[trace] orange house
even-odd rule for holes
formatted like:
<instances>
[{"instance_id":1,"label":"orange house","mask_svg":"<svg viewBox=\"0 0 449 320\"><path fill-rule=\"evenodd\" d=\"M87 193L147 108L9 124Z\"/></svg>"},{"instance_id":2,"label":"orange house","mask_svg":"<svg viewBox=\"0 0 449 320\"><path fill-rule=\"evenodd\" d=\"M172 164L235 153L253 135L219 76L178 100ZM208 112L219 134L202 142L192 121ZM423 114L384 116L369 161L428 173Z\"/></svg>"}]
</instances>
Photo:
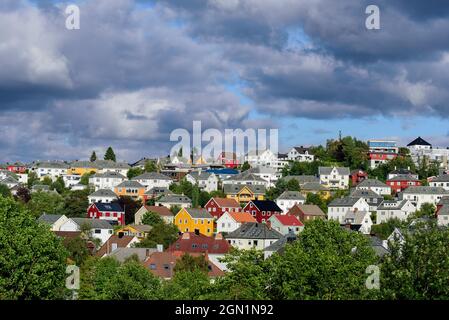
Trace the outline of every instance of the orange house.
<instances>
[{"instance_id":1,"label":"orange house","mask_svg":"<svg viewBox=\"0 0 449 320\"><path fill-rule=\"evenodd\" d=\"M145 187L138 182L133 180L129 181L125 181L115 187L114 191L117 195L118 196L128 196L136 200L139 200L144 201L145 197Z\"/></svg>"}]
</instances>

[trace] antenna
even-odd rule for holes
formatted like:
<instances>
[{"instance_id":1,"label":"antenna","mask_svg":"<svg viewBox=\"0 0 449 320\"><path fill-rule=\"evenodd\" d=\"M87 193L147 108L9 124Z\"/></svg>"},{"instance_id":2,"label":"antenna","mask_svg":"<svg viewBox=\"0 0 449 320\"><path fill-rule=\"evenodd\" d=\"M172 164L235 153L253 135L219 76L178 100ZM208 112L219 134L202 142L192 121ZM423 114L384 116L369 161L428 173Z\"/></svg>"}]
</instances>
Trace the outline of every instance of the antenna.
<instances>
[{"instance_id":1,"label":"antenna","mask_svg":"<svg viewBox=\"0 0 449 320\"><path fill-rule=\"evenodd\" d=\"M339 131L339 141L343 140L342 139L342 133L340 129Z\"/></svg>"}]
</instances>

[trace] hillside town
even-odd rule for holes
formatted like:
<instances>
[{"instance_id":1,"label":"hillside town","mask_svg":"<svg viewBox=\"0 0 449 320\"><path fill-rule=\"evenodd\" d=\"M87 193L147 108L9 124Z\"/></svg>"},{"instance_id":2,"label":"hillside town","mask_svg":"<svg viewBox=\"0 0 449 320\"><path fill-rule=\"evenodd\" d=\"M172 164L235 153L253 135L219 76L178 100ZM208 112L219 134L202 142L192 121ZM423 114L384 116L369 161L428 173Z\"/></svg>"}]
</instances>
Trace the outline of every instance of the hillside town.
<instances>
[{"instance_id":1,"label":"hillside town","mask_svg":"<svg viewBox=\"0 0 449 320\"><path fill-rule=\"evenodd\" d=\"M159 158L143 158L135 163L118 162L113 149L109 148L101 161L94 151L88 161L37 161L27 164L18 162L3 164L0 173L0 191L3 197L13 198L30 211L39 224L43 225L62 241L69 252L68 264L83 264L90 256L98 259L113 258L122 263L133 259L159 279L170 280L188 259L196 259L205 265L210 283L232 271L225 257L232 252L256 251L263 254L263 259L270 260L274 254L282 254L287 246L297 241L314 220L333 221L345 232L358 234L367 239L378 256L382 257L390 253L390 244L405 235L416 221L431 220L440 228L449 226L449 190L448 149L434 148L430 143L419 137L404 147L398 146L395 141L379 140L361 141L351 137L328 140L326 146L294 147L285 154L274 154L269 150L249 151L241 160L233 153L224 153L215 161L209 162L194 154Z\"/></svg>"}]
</instances>

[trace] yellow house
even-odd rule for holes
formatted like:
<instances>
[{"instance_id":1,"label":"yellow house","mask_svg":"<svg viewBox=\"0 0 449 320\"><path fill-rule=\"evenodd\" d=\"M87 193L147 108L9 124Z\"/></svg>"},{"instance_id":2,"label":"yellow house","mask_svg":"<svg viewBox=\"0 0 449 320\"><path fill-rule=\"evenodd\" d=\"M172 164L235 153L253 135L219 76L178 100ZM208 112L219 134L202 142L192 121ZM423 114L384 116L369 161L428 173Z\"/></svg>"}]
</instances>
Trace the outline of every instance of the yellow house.
<instances>
[{"instance_id":1,"label":"yellow house","mask_svg":"<svg viewBox=\"0 0 449 320\"><path fill-rule=\"evenodd\" d=\"M152 227L147 225L129 225L121 228L115 231L116 236L117 235L121 234L125 236L134 236L140 239L145 239L150 231L151 231Z\"/></svg>"},{"instance_id":2,"label":"yellow house","mask_svg":"<svg viewBox=\"0 0 449 320\"><path fill-rule=\"evenodd\" d=\"M203 208L196 209L190 208L182 208L177 214L174 219L175 224L181 232L198 232L206 236L212 236L214 231L214 220L213 216L209 214L207 210Z\"/></svg>"},{"instance_id":3,"label":"yellow house","mask_svg":"<svg viewBox=\"0 0 449 320\"><path fill-rule=\"evenodd\" d=\"M119 196L128 196L136 200L141 200L143 203L145 199L145 187L138 182L133 180L125 181L124 181L120 184L114 188L114 192Z\"/></svg>"},{"instance_id":4,"label":"yellow house","mask_svg":"<svg viewBox=\"0 0 449 320\"><path fill-rule=\"evenodd\" d=\"M330 198L331 194L330 189L327 187L319 183L312 182L308 182L303 185L300 192L306 198L308 193L319 194L322 198L326 199Z\"/></svg>"},{"instance_id":5,"label":"yellow house","mask_svg":"<svg viewBox=\"0 0 449 320\"><path fill-rule=\"evenodd\" d=\"M78 175L82 176L86 173L90 173L92 172L97 173L99 169L96 165L95 163L88 161L76 161L72 163L71 163L67 173L70 175Z\"/></svg>"},{"instance_id":6,"label":"yellow house","mask_svg":"<svg viewBox=\"0 0 449 320\"><path fill-rule=\"evenodd\" d=\"M253 200L265 200L265 194L266 188L262 185L244 185L224 184L224 192L227 197L235 200L240 203L246 203Z\"/></svg>"}]
</instances>

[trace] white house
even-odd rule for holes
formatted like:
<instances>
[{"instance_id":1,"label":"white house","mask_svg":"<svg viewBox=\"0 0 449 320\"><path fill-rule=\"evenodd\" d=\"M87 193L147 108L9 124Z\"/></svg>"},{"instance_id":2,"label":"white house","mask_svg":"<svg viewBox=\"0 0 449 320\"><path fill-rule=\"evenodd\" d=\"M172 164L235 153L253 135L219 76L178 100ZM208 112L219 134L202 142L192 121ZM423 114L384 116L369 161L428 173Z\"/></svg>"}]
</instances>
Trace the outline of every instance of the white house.
<instances>
[{"instance_id":1,"label":"white house","mask_svg":"<svg viewBox=\"0 0 449 320\"><path fill-rule=\"evenodd\" d=\"M402 221L407 219L412 213L416 212L416 207L408 200L384 200L377 209L376 220L376 224L384 223L391 219L398 219Z\"/></svg>"},{"instance_id":2,"label":"white house","mask_svg":"<svg viewBox=\"0 0 449 320\"><path fill-rule=\"evenodd\" d=\"M373 223L371 217L371 213L368 211L350 211L345 214L342 224L343 225L350 226L351 229L359 232L363 234L370 234Z\"/></svg>"},{"instance_id":3,"label":"white house","mask_svg":"<svg viewBox=\"0 0 449 320\"><path fill-rule=\"evenodd\" d=\"M186 180L193 184L193 185L198 184L198 187L202 190L203 190L207 192L217 191L218 189L218 178L215 174L203 171L199 170L201 171L193 171L186 175Z\"/></svg>"},{"instance_id":4,"label":"white house","mask_svg":"<svg viewBox=\"0 0 449 320\"><path fill-rule=\"evenodd\" d=\"M268 227L268 225L264 223L259 223L246 223L242 224L239 228L229 234L225 237L232 246L238 249L243 250L255 249L259 250L263 250L278 240L282 238L282 234L275 230Z\"/></svg>"},{"instance_id":5,"label":"white house","mask_svg":"<svg viewBox=\"0 0 449 320\"><path fill-rule=\"evenodd\" d=\"M328 219L331 220L331 219L339 221L340 223L344 223L345 215L349 212L364 211L369 212L370 207L368 203L362 198L344 197L346 198L338 198L333 200L328 206Z\"/></svg>"},{"instance_id":6,"label":"white house","mask_svg":"<svg viewBox=\"0 0 449 320\"><path fill-rule=\"evenodd\" d=\"M430 186L433 187L441 187L447 191L449 191L449 174L442 174L444 175L440 175L432 179L429 183Z\"/></svg>"},{"instance_id":7,"label":"white house","mask_svg":"<svg viewBox=\"0 0 449 320\"><path fill-rule=\"evenodd\" d=\"M173 180L169 177L163 174L155 172L147 172L131 179L138 182L145 187L146 192L147 191L153 188L169 188L169 187L173 182Z\"/></svg>"},{"instance_id":8,"label":"white house","mask_svg":"<svg viewBox=\"0 0 449 320\"><path fill-rule=\"evenodd\" d=\"M411 186L403 190L400 194L401 199L409 200L419 210L424 203L430 203L436 206L443 196L449 195L449 191L446 191L443 187L420 186Z\"/></svg>"},{"instance_id":9,"label":"white house","mask_svg":"<svg viewBox=\"0 0 449 320\"><path fill-rule=\"evenodd\" d=\"M72 232L77 231L81 231L83 226L85 225L90 227L91 235L94 238L99 239L102 245L112 236L113 232L113 228L111 224L105 220L96 219L80 218L70 218L62 224L59 231L70 231Z\"/></svg>"},{"instance_id":10,"label":"white house","mask_svg":"<svg viewBox=\"0 0 449 320\"><path fill-rule=\"evenodd\" d=\"M43 178L48 176L49 177L54 181L59 177L63 176L63 175L67 174L68 169L69 167L66 163L60 162L40 162L42 163L38 163L34 169L39 179L43 179Z\"/></svg>"},{"instance_id":11,"label":"white house","mask_svg":"<svg viewBox=\"0 0 449 320\"><path fill-rule=\"evenodd\" d=\"M365 179L356 186L355 188L359 190L370 190L374 192L379 195L391 195L391 187L384 183L376 179Z\"/></svg>"},{"instance_id":12,"label":"white house","mask_svg":"<svg viewBox=\"0 0 449 320\"><path fill-rule=\"evenodd\" d=\"M272 215L269 220L271 228L277 231L283 235L293 234L297 235L304 230L304 225L296 216L292 215Z\"/></svg>"},{"instance_id":13,"label":"white house","mask_svg":"<svg viewBox=\"0 0 449 320\"><path fill-rule=\"evenodd\" d=\"M51 231L60 231L61 226L70 219L65 216L66 215L53 215L43 214L38 218L38 222L40 222L49 225Z\"/></svg>"},{"instance_id":14,"label":"white house","mask_svg":"<svg viewBox=\"0 0 449 320\"><path fill-rule=\"evenodd\" d=\"M131 168L128 163L122 162L116 162L109 160L98 160L94 161L95 165L98 169L98 173L115 172L122 175L126 177L130 168Z\"/></svg>"},{"instance_id":15,"label":"white house","mask_svg":"<svg viewBox=\"0 0 449 320\"><path fill-rule=\"evenodd\" d=\"M125 181L127 178L121 174L114 171L106 171L108 172L101 173L97 173L90 177L89 180L89 184L94 186L95 190L106 189L114 190L115 187Z\"/></svg>"},{"instance_id":16,"label":"white house","mask_svg":"<svg viewBox=\"0 0 449 320\"><path fill-rule=\"evenodd\" d=\"M117 196L112 190L108 189L99 189L88 196L88 198L89 204L98 203L110 203L119 199L118 198Z\"/></svg>"},{"instance_id":17,"label":"white house","mask_svg":"<svg viewBox=\"0 0 449 320\"><path fill-rule=\"evenodd\" d=\"M349 178L350 172L349 168L345 167L319 167L319 173L320 183L324 185L329 188L336 189L347 189L349 186Z\"/></svg>"},{"instance_id":18,"label":"white house","mask_svg":"<svg viewBox=\"0 0 449 320\"><path fill-rule=\"evenodd\" d=\"M383 196L380 195L371 190L358 189L354 189L356 190L353 190L349 196L349 197L356 198L363 198L368 204L370 208L369 211L376 211L378 207L384 200Z\"/></svg>"},{"instance_id":19,"label":"white house","mask_svg":"<svg viewBox=\"0 0 449 320\"><path fill-rule=\"evenodd\" d=\"M191 199L186 196L182 195L174 194L170 194L163 196L157 201L155 203L156 206L164 206L170 209L170 208L174 206L178 206L181 208L187 208L191 207L192 203Z\"/></svg>"},{"instance_id":20,"label":"white house","mask_svg":"<svg viewBox=\"0 0 449 320\"><path fill-rule=\"evenodd\" d=\"M286 214L294 205L299 204L304 204L306 199L305 198L299 191L284 191L275 201L278 206L282 209L283 214Z\"/></svg>"},{"instance_id":21,"label":"white house","mask_svg":"<svg viewBox=\"0 0 449 320\"><path fill-rule=\"evenodd\" d=\"M9 176L2 180L0 178L0 184L5 185L10 189L11 189L19 185L19 183L16 179L11 176Z\"/></svg>"},{"instance_id":22,"label":"white house","mask_svg":"<svg viewBox=\"0 0 449 320\"><path fill-rule=\"evenodd\" d=\"M81 177L80 175L68 174L64 174L62 177L66 188L71 188L81 182Z\"/></svg>"},{"instance_id":23,"label":"white house","mask_svg":"<svg viewBox=\"0 0 449 320\"><path fill-rule=\"evenodd\" d=\"M252 167L256 167L261 166L270 167L279 171L288 164L287 160L274 153L269 149L263 150L257 150L249 151L244 157L244 161L248 162Z\"/></svg>"},{"instance_id":24,"label":"white house","mask_svg":"<svg viewBox=\"0 0 449 320\"><path fill-rule=\"evenodd\" d=\"M236 230L240 227L245 223L251 222L255 223L256 221L252 215L248 213L244 212L226 212L216 221L217 229L217 233L230 233Z\"/></svg>"},{"instance_id":25,"label":"white house","mask_svg":"<svg viewBox=\"0 0 449 320\"><path fill-rule=\"evenodd\" d=\"M267 187L274 187L276 182L282 177L282 173L278 170L273 168L267 167L256 167L250 169L246 171L246 174L252 174L268 182Z\"/></svg>"},{"instance_id":26,"label":"white house","mask_svg":"<svg viewBox=\"0 0 449 320\"><path fill-rule=\"evenodd\" d=\"M223 180L222 183L224 185L252 185L263 186L266 188L268 188L270 184L268 181L250 172L246 171L239 174L232 176L227 179Z\"/></svg>"},{"instance_id":27,"label":"white house","mask_svg":"<svg viewBox=\"0 0 449 320\"><path fill-rule=\"evenodd\" d=\"M288 153L288 160L290 160L300 162L313 162L314 160L314 155L310 153L310 152L309 148L305 148L302 146L298 147L293 147Z\"/></svg>"}]
</instances>

